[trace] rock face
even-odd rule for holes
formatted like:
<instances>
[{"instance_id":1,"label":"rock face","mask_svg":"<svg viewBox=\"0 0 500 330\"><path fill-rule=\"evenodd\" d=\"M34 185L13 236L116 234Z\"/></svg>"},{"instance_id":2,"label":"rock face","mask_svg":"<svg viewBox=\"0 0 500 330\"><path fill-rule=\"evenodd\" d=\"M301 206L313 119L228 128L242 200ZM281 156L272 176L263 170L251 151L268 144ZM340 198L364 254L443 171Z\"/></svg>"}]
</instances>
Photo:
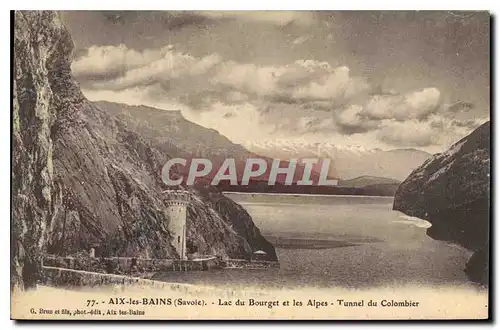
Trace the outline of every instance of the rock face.
<instances>
[{"instance_id":1,"label":"rock face","mask_svg":"<svg viewBox=\"0 0 500 330\"><path fill-rule=\"evenodd\" d=\"M432 238L456 243L475 252L466 266L465 271L471 280L487 285L488 281L488 259L490 204L490 122L487 122L456 143L446 152L432 156L421 166L412 172L408 178L397 188L393 208L409 215L425 219L433 224L426 233Z\"/></svg>"},{"instance_id":2,"label":"rock face","mask_svg":"<svg viewBox=\"0 0 500 330\"><path fill-rule=\"evenodd\" d=\"M15 12L14 39L13 78L13 128L12 189L12 232L11 287L29 288L34 285L39 268L40 253L47 227L54 212L54 202L53 198L54 188L52 127L58 110L64 107L64 103L78 104L83 98L69 77L70 59L72 45L69 35L56 15L50 12L31 13L27 12ZM57 96L55 91L63 85L68 85ZM72 111L71 107L62 113Z\"/></svg>"},{"instance_id":3,"label":"rock face","mask_svg":"<svg viewBox=\"0 0 500 330\"><path fill-rule=\"evenodd\" d=\"M162 194L166 188L161 181L161 169L164 163L177 154L168 154L159 146L160 140L142 136L131 130L118 118L85 99L71 75L70 64L73 45L70 36L56 14L51 12L15 12L14 62L13 157L12 176L13 180L12 275L11 287L29 288L35 286L40 274L40 257L43 252L60 255L66 255L94 247L102 255L166 258L177 255L170 242ZM201 254L215 254L237 258L244 258L256 250L264 250L272 260L277 260L274 248L261 234L246 211L211 187L200 184L194 188L182 187L178 188L192 191L194 198L188 210L187 240L195 245ZM172 144L172 153L182 149Z\"/></svg>"}]
</instances>

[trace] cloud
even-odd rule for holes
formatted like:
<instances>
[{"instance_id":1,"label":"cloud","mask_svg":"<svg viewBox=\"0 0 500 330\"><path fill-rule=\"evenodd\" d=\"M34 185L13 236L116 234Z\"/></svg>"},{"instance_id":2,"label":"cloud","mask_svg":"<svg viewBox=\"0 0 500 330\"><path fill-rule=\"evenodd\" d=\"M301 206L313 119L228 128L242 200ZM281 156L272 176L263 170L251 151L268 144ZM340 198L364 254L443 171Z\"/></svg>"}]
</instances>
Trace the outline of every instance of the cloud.
<instances>
[{"instance_id":1,"label":"cloud","mask_svg":"<svg viewBox=\"0 0 500 330\"><path fill-rule=\"evenodd\" d=\"M169 81L204 75L221 61L219 54L212 54L199 58L176 51L171 44L157 50L147 49L141 52L128 49L125 45L118 46L102 46L89 48L87 54L73 62L72 69L76 77L80 79L84 87L101 90L121 90L141 85L150 85L168 83ZM109 76L107 80L98 78ZM119 71L120 75L116 76Z\"/></svg>"},{"instance_id":2,"label":"cloud","mask_svg":"<svg viewBox=\"0 0 500 330\"><path fill-rule=\"evenodd\" d=\"M475 108L475 105L470 102L458 101L452 104L446 104L444 107L446 112L453 113L453 114L471 111L471 110Z\"/></svg>"},{"instance_id":3,"label":"cloud","mask_svg":"<svg viewBox=\"0 0 500 330\"><path fill-rule=\"evenodd\" d=\"M302 36L297 38L292 41L292 45L300 45L304 43L310 39L312 37L308 36Z\"/></svg>"},{"instance_id":4,"label":"cloud","mask_svg":"<svg viewBox=\"0 0 500 330\"><path fill-rule=\"evenodd\" d=\"M322 101L329 101L333 104L343 104L358 94L369 90L369 85L363 78L351 76L349 68L345 66L333 68L329 63L310 60L298 60L291 64L280 66L260 66L253 64L242 64L231 61L223 63L212 80L212 84L217 84L262 98L287 103Z\"/></svg>"},{"instance_id":5,"label":"cloud","mask_svg":"<svg viewBox=\"0 0 500 330\"><path fill-rule=\"evenodd\" d=\"M353 75L347 66L333 66L328 62L302 59L279 65L266 65L225 60L215 52L199 57L181 52L173 45L139 51L119 45L90 47L85 54L73 62L72 69L83 88L86 96L93 100L106 100L137 105L141 104L167 109L181 109L188 119L205 126L216 129L238 144L250 139L273 138L291 138L303 136L320 141L328 139L351 141L365 141L371 145L425 148L454 142L481 124L476 120L459 120L453 115L467 111L472 105L464 102L447 105L442 104L440 91L432 86L401 93L368 94L373 89L364 77Z\"/></svg>"},{"instance_id":6,"label":"cloud","mask_svg":"<svg viewBox=\"0 0 500 330\"><path fill-rule=\"evenodd\" d=\"M232 61L228 61L221 64L217 71L216 75L211 80L212 84L226 86L227 88L237 90L244 93L253 94L260 96L266 96L275 94L278 87L277 75L282 74L279 72L281 68L272 67L258 66L252 63L242 64Z\"/></svg>"},{"instance_id":7,"label":"cloud","mask_svg":"<svg viewBox=\"0 0 500 330\"><path fill-rule=\"evenodd\" d=\"M351 77L349 67L344 66L333 69L329 68L325 69L326 72L320 79L308 81L310 82L304 86L300 86L294 90L292 97L296 99L309 100L342 100L346 101L364 91L368 90L369 85L361 78L355 77Z\"/></svg>"},{"instance_id":8,"label":"cloud","mask_svg":"<svg viewBox=\"0 0 500 330\"><path fill-rule=\"evenodd\" d=\"M146 23L152 26L159 27L165 30L178 30L185 27L192 26L202 26L211 23L217 23L208 16L195 11L104 11L95 13L94 15L101 15L105 24L112 24L120 26L135 26Z\"/></svg>"},{"instance_id":9,"label":"cloud","mask_svg":"<svg viewBox=\"0 0 500 330\"><path fill-rule=\"evenodd\" d=\"M151 86L152 97L159 96L163 97L164 93L174 94L188 102L190 106L205 105L207 96L214 95L228 102L232 100L236 103L250 99L265 99L270 102L291 103L316 103L330 109L348 103L350 99L370 89L368 83L361 77L352 76L347 66L332 67L329 63L311 60L299 60L286 65L267 66L250 63L240 63L233 61L225 61L216 52L202 57L197 57L177 51L174 46L169 45L156 50L147 49L140 52L128 48L123 45L118 46L94 46L88 49L88 53L73 62L72 69L84 88L98 90L122 90L139 86Z\"/></svg>"},{"instance_id":10,"label":"cloud","mask_svg":"<svg viewBox=\"0 0 500 330\"><path fill-rule=\"evenodd\" d=\"M432 145L436 142L435 140L441 131L437 128L432 127L429 122L422 122L414 119L409 121L404 122L392 120L385 122L377 134L377 138L386 143L397 146L403 146L420 147Z\"/></svg>"},{"instance_id":11,"label":"cloud","mask_svg":"<svg viewBox=\"0 0 500 330\"><path fill-rule=\"evenodd\" d=\"M451 124L457 127L469 129L474 129L478 127L486 121L488 120L485 118L475 118L477 119L463 120L456 120L456 119L451 121Z\"/></svg>"},{"instance_id":12,"label":"cloud","mask_svg":"<svg viewBox=\"0 0 500 330\"><path fill-rule=\"evenodd\" d=\"M415 122L419 125L426 122L429 117L438 111L440 104L440 92L435 88L426 88L421 90L409 92L404 95L393 94L373 95L360 104L353 103L346 106L337 108L333 111L333 115L337 128L345 134L352 134L378 130L383 130L379 135L380 139L389 142L394 143L401 136L402 141L407 141L412 145L417 142L423 144L425 140L430 143L430 139L422 138L422 141L416 141L416 138L407 138L398 132L403 125L392 124L388 125L387 123L398 122ZM420 132L426 132L422 127ZM418 135L418 131L414 134Z\"/></svg>"},{"instance_id":13,"label":"cloud","mask_svg":"<svg viewBox=\"0 0 500 330\"><path fill-rule=\"evenodd\" d=\"M426 147L451 144L469 133L488 119L484 118L471 120L451 119L450 114L447 107L441 104L440 91L435 88L425 88L420 90L409 92L403 95L394 94L370 96L364 103L358 104L354 103L344 107L338 108L333 111L334 123L338 131L346 135L352 135L368 133L374 133L377 140L388 145L400 147Z\"/></svg>"},{"instance_id":14,"label":"cloud","mask_svg":"<svg viewBox=\"0 0 500 330\"><path fill-rule=\"evenodd\" d=\"M235 105L219 102L215 102L211 104L207 110L202 112L189 110L183 111L183 115L188 119L199 124L216 130L220 133L228 137L235 143L242 143L246 141L251 137L262 136L271 136L275 129L274 125L263 120L259 111L258 106L250 103L246 103Z\"/></svg>"},{"instance_id":15,"label":"cloud","mask_svg":"<svg viewBox=\"0 0 500 330\"><path fill-rule=\"evenodd\" d=\"M298 11L203 11L198 13L209 18L218 19L222 18L231 19L235 19L252 22L263 23L270 23L280 27L285 26L289 24L308 25L314 24L314 14L310 12Z\"/></svg>"},{"instance_id":16,"label":"cloud","mask_svg":"<svg viewBox=\"0 0 500 330\"><path fill-rule=\"evenodd\" d=\"M424 147L434 145L450 145L468 134L474 129L490 119L486 118L480 118L470 121L451 120L441 115L432 115L425 121L421 121L413 119L407 121L385 120L382 123L380 128L377 132L377 138L381 141L396 146L403 146Z\"/></svg>"},{"instance_id":17,"label":"cloud","mask_svg":"<svg viewBox=\"0 0 500 330\"><path fill-rule=\"evenodd\" d=\"M109 76L114 76L135 68L143 66L162 58L163 54L163 50L146 50L142 52L127 48L125 45L121 44L116 46L112 45L106 46L91 46L84 55L73 61L72 66L73 74L78 77Z\"/></svg>"},{"instance_id":18,"label":"cloud","mask_svg":"<svg viewBox=\"0 0 500 330\"><path fill-rule=\"evenodd\" d=\"M377 122L364 117L362 116L363 107L359 105L354 104L347 107L343 109L338 110L334 112L335 123L338 128L341 132L349 135L352 134L366 132L373 130L378 126Z\"/></svg>"},{"instance_id":19,"label":"cloud","mask_svg":"<svg viewBox=\"0 0 500 330\"><path fill-rule=\"evenodd\" d=\"M408 93L402 96L398 95L375 95L369 100L363 109L362 116L368 118L377 120L388 119L392 118L401 121L412 119L422 119L438 111L441 102L440 99L440 91L435 88L425 88L421 90Z\"/></svg>"}]
</instances>

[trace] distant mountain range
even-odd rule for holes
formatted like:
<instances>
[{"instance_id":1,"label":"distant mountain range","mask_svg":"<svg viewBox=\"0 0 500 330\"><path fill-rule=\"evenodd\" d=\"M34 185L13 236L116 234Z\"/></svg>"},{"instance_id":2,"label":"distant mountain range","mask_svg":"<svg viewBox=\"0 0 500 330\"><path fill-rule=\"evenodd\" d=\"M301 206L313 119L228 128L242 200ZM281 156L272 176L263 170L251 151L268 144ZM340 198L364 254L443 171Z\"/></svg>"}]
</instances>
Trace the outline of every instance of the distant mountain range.
<instances>
[{"instance_id":1,"label":"distant mountain range","mask_svg":"<svg viewBox=\"0 0 500 330\"><path fill-rule=\"evenodd\" d=\"M369 186L374 185L395 184L397 185L401 183L401 181L393 179L381 177L371 176L362 176L351 179L343 180L339 180L338 186L343 187L354 187L356 188Z\"/></svg>"},{"instance_id":2,"label":"distant mountain range","mask_svg":"<svg viewBox=\"0 0 500 330\"><path fill-rule=\"evenodd\" d=\"M387 151L377 149L369 150L357 147L335 147L328 143L319 147L306 144L283 144L270 142L258 148L256 144L252 145L252 152L240 144L235 144L215 130L198 125L185 119L179 111L169 111L143 106L137 106L102 101L94 103L105 111L118 117L127 129L138 133L150 140L155 141L155 145L167 155L174 157L192 158L201 157L210 159L214 165L214 171L204 179L205 183L213 178L215 171L226 158L235 158L239 184L246 159L255 157L265 159L269 167L274 157L284 160L294 158L323 157L334 158L330 166L340 173L350 173L354 175L341 175L337 187L299 186L295 184L302 176L304 167L299 164L291 187L284 184L284 176L278 176L277 185L268 186L268 173L251 180L248 186L231 186L228 181L221 181L219 188L225 191L253 192L300 193L375 195L393 195L400 181L396 178L410 172L415 167L421 164L429 154L414 149L402 149ZM310 179L316 182L319 176L319 169L314 168ZM371 173L389 173L378 176ZM344 177L354 177L351 179L341 179ZM186 176L187 172L179 171Z\"/></svg>"},{"instance_id":3,"label":"distant mountain range","mask_svg":"<svg viewBox=\"0 0 500 330\"><path fill-rule=\"evenodd\" d=\"M279 183L273 186L269 186L266 181L252 180L248 186L232 186L223 183L219 186L223 191L242 192L278 193L311 194L340 195L355 195L378 196L393 196L401 182L397 180L387 178L370 176L363 176L352 179L346 180L339 180L337 186L299 186L294 184L287 186Z\"/></svg>"},{"instance_id":4,"label":"distant mountain range","mask_svg":"<svg viewBox=\"0 0 500 330\"><path fill-rule=\"evenodd\" d=\"M331 142L317 143L313 143L282 140L272 140L261 142L250 142L244 145L249 150L259 155L283 159L317 157L332 159L331 166L337 177L346 179L355 178L362 176L370 176L387 178L402 181L411 173L411 171L421 165L432 154L416 149L396 149L387 151L379 149L370 149L360 146L341 146Z\"/></svg>"}]
</instances>

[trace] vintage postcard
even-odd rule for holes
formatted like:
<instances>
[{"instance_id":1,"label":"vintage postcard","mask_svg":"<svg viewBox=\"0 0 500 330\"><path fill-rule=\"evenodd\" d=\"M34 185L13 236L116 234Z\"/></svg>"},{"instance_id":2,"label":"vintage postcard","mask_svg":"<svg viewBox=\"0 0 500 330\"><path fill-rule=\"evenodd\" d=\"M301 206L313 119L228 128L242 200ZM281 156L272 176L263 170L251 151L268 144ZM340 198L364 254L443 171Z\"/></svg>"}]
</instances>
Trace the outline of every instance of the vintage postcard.
<instances>
[{"instance_id":1,"label":"vintage postcard","mask_svg":"<svg viewBox=\"0 0 500 330\"><path fill-rule=\"evenodd\" d=\"M12 132L11 315L12 319L83 320L192 320L196 319L311 320L426 320L459 319L484 320L489 318L490 175L490 12L480 11L12 11Z\"/></svg>"}]
</instances>

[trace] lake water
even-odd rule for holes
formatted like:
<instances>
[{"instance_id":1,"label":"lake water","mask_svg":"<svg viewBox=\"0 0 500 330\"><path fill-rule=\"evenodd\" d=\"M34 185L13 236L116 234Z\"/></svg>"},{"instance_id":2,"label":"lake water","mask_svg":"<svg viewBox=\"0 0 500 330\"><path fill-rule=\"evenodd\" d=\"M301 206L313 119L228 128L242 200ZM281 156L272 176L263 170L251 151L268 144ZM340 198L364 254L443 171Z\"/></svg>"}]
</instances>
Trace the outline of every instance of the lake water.
<instances>
[{"instance_id":1,"label":"lake water","mask_svg":"<svg viewBox=\"0 0 500 330\"><path fill-rule=\"evenodd\" d=\"M254 286L274 288L322 287L336 287L359 288L378 286L392 287L402 285L470 285L463 270L472 252L457 246L426 237L426 228L431 225L423 220L408 217L401 213L392 210L393 198L358 196L301 196L227 193L226 195L242 205L249 213L263 234L275 245L280 264L280 269L246 270L222 270L199 272L174 272L159 274L159 279L175 282L237 287Z\"/></svg>"}]
</instances>

